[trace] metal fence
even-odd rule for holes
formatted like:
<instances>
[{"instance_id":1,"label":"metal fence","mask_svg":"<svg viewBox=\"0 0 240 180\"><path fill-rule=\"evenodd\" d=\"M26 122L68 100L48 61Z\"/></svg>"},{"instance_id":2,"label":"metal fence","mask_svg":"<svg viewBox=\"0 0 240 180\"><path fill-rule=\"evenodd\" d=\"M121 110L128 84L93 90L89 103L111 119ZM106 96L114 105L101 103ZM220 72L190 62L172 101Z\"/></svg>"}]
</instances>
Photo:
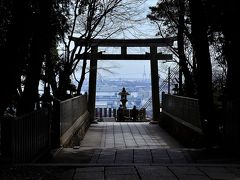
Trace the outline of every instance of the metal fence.
<instances>
[{"instance_id":1,"label":"metal fence","mask_svg":"<svg viewBox=\"0 0 240 180\"><path fill-rule=\"evenodd\" d=\"M163 93L162 96L163 111L167 112L199 128L201 128L200 115L199 111L199 107L198 100L196 99L186 97L171 95Z\"/></svg>"},{"instance_id":2,"label":"metal fence","mask_svg":"<svg viewBox=\"0 0 240 180\"><path fill-rule=\"evenodd\" d=\"M2 153L4 157L8 158L8 160L14 163L22 162L20 163L30 162L42 153L49 149L50 145L50 131L49 114L47 109L41 109L36 111L35 111L20 117L13 117L9 116L3 117L2 122Z\"/></svg>"}]
</instances>

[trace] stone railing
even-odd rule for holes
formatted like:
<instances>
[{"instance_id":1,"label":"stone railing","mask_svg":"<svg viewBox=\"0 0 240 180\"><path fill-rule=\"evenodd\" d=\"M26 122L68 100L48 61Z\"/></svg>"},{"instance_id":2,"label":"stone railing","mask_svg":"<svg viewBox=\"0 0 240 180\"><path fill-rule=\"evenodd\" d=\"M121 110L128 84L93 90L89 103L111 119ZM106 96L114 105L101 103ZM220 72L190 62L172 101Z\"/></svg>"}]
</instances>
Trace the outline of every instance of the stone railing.
<instances>
[{"instance_id":1,"label":"stone railing","mask_svg":"<svg viewBox=\"0 0 240 180\"><path fill-rule=\"evenodd\" d=\"M199 128L201 128L200 116L199 109L198 100L196 99L185 97L172 95L166 94L163 93L162 98L163 111L168 113L179 118L184 121L190 124Z\"/></svg>"},{"instance_id":2,"label":"stone railing","mask_svg":"<svg viewBox=\"0 0 240 180\"><path fill-rule=\"evenodd\" d=\"M179 96L172 95L166 94L163 93L162 98L162 110L161 117L159 122L161 126L167 130L171 134L183 144L187 147L203 147L204 143L204 137L201 126L199 109L198 100L196 99Z\"/></svg>"},{"instance_id":3,"label":"stone railing","mask_svg":"<svg viewBox=\"0 0 240 180\"><path fill-rule=\"evenodd\" d=\"M62 145L67 144L76 133L84 134L86 130L90 123L89 118L89 114L87 108L87 95L83 95L76 97L60 102L60 142Z\"/></svg>"}]
</instances>

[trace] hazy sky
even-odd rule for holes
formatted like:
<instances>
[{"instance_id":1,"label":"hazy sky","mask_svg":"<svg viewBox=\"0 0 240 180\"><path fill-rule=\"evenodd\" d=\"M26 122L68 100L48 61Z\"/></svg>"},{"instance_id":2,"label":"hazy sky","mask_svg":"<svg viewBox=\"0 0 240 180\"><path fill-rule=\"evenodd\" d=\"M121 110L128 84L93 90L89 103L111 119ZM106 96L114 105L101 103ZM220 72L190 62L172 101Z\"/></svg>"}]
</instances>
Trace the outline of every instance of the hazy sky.
<instances>
[{"instance_id":1,"label":"hazy sky","mask_svg":"<svg viewBox=\"0 0 240 180\"><path fill-rule=\"evenodd\" d=\"M149 78L150 66L150 61L148 60L131 60L113 61L105 60L103 61L99 61L98 66L99 67L106 67L112 72L108 72L104 70L98 70L98 74L105 77L114 78L143 78L144 74L144 68L145 70L145 78Z\"/></svg>"}]
</instances>

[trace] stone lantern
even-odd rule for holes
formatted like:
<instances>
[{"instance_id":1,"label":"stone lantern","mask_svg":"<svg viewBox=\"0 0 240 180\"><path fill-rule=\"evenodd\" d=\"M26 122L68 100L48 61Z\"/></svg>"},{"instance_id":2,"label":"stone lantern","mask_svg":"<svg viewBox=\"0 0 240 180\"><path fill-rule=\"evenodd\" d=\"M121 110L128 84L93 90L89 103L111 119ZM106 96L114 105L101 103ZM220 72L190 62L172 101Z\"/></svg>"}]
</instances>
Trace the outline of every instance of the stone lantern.
<instances>
[{"instance_id":1,"label":"stone lantern","mask_svg":"<svg viewBox=\"0 0 240 180\"><path fill-rule=\"evenodd\" d=\"M130 95L125 89L123 86L122 90L118 95L122 96L121 97L120 101L121 101L123 109L126 109L126 103L128 100L127 99L127 95Z\"/></svg>"}]
</instances>

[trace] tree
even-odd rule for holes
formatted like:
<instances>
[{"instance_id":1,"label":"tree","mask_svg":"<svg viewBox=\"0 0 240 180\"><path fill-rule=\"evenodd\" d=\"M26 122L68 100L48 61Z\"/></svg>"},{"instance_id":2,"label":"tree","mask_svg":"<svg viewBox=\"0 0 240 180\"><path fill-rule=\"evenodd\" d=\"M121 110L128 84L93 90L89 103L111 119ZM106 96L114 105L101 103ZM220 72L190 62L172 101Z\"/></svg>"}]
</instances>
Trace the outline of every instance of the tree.
<instances>
[{"instance_id":1,"label":"tree","mask_svg":"<svg viewBox=\"0 0 240 180\"><path fill-rule=\"evenodd\" d=\"M193 47L197 64L198 92L199 106L201 122L203 127L203 130L207 136L207 138L212 140L216 140L216 134L218 131L218 126L216 120L213 116L213 103L212 80L212 71L211 60L209 50L209 46L207 33L207 29L206 18L204 13L204 9L201 0L189 0L190 11L191 19L193 42Z\"/></svg>"},{"instance_id":2,"label":"tree","mask_svg":"<svg viewBox=\"0 0 240 180\"><path fill-rule=\"evenodd\" d=\"M193 77L192 73L190 70L194 71L195 63L186 57L187 48L189 45L189 41L192 42L191 36L189 30L189 23L188 11L186 11L186 1L182 0L178 0L174 1L162 0L164 1L159 1L156 7L151 7L151 14L147 15L149 19L157 24L159 32L156 34L165 37L176 35L178 44L177 50L172 48L171 51L178 57L179 61L177 62L179 65L179 74L180 72L179 80L179 84L180 94L184 93L185 96L193 97L195 93ZM185 88L183 93L182 88L181 78L182 80L181 74L184 73L185 84Z\"/></svg>"},{"instance_id":3,"label":"tree","mask_svg":"<svg viewBox=\"0 0 240 180\"><path fill-rule=\"evenodd\" d=\"M28 56L28 45L30 40L32 19L33 17L31 13L31 9L28 5L29 2L27 0L19 2L20 1L11 0L8 5L3 3L2 9L3 8L8 12L3 19L5 19L4 33L3 36L4 41L0 47L0 51L3 58L2 59L4 63L3 69L1 70L0 79L3 86L1 89L0 97L1 101L0 106L0 114L2 115L7 106L11 103L13 95L14 97L18 96L17 88L19 87L19 83L21 78L21 74L24 66L26 63L26 59Z\"/></svg>"},{"instance_id":4,"label":"tree","mask_svg":"<svg viewBox=\"0 0 240 180\"><path fill-rule=\"evenodd\" d=\"M56 20L57 2L53 1L44 2L27 0L21 2L13 0L9 2L9 6L4 4L2 8L9 13L4 16L7 23L5 23L3 38L5 42L1 44L0 50L3 55L5 63L4 66L5 71L1 71L1 79L4 86L1 95L1 114L2 114L11 101L12 96L19 96L20 99L18 107L19 107L18 111L19 115L33 110L35 105L38 100L38 95L39 91L38 87L41 76L43 62L49 62L50 51L51 47L57 47L53 45L56 43L56 34L59 33L59 27L57 27L60 22ZM9 79L5 78L9 76Z\"/></svg>"},{"instance_id":5,"label":"tree","mask_svg":"<svg viewBox=\"0 0 240 180\"><path fill-rule=\"evenodd\" d=\"M25 84L24 91L19 103L18 111L18 115L26 113L33 111L35 107L35 103L37 102L39 97L38 90L43 60L46 53L46 50L50 48L49 46L48 39L50 39L48 31L50 31L51 33L49 20L51 12L52 2L53 1L48 1L48 3L40 2L39 3L39 8L35 9L36 13L34 19L33 26L32 30L33 30L32 40L31 44L29 62L27 67L27 71Z\"/></svg>"}]
</instances>

